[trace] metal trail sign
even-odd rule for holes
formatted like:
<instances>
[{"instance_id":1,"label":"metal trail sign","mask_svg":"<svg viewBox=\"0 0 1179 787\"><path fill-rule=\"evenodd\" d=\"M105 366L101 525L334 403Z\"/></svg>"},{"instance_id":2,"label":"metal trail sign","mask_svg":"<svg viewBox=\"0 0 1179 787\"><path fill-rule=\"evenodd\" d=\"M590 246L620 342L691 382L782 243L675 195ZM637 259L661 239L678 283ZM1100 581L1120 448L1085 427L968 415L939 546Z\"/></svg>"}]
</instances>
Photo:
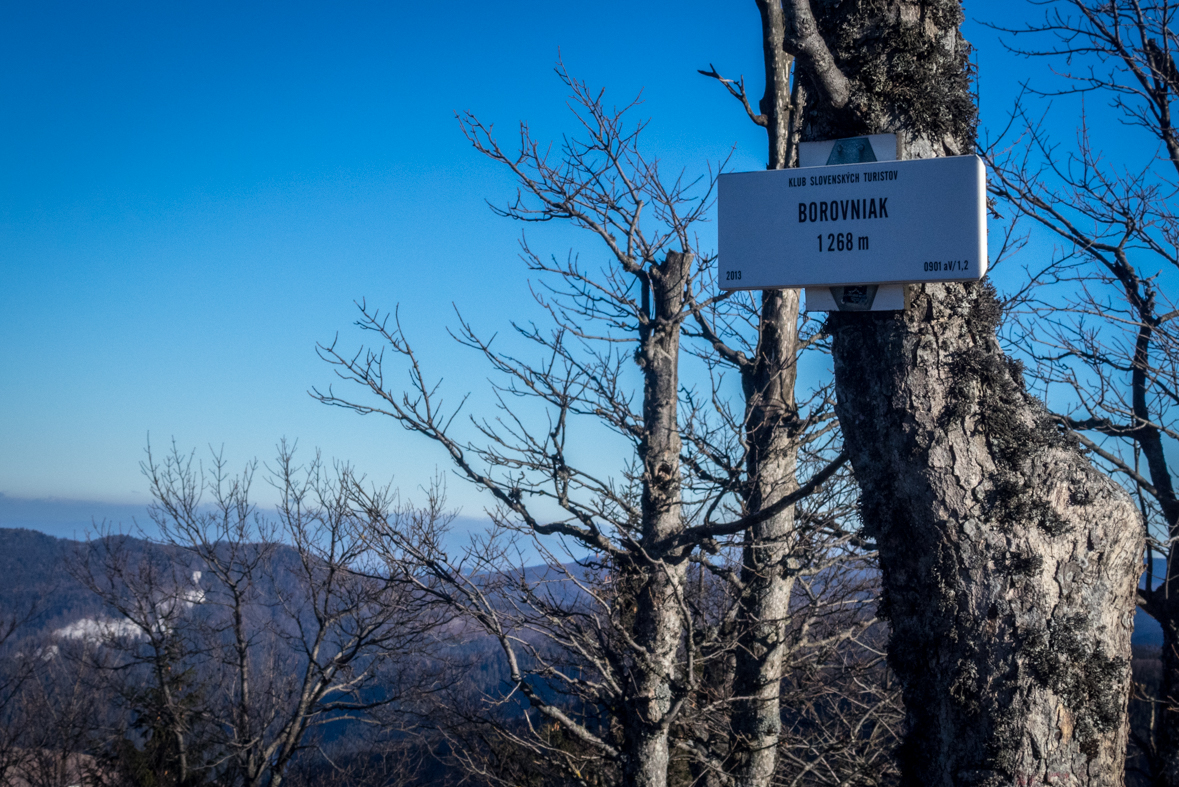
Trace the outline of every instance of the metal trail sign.
<instances>
[{"instance_id":1,"label":"metal trail sign","mask_svg":"<svg viewBox=\"0 0 1179 787\"><path fill-rule=\"evenodd\" d=\"M978 280L986 272L985 171L980 157L966 156L721 174L718 187L719 285L722 289L762 289L944 281Z\"/></svg>"}]
</instances>

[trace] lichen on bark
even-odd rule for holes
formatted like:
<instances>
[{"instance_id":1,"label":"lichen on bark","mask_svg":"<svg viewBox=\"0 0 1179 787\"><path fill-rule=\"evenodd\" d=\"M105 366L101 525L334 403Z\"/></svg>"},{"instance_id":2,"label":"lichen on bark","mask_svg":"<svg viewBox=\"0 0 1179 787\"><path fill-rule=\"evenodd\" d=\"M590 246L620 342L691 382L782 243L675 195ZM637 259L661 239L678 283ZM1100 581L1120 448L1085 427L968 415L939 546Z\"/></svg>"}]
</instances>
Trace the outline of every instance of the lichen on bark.
<instances>
[{"instance_id":1,"label":"lichen on bark","mask_svg":"<svg viewBox=\"0 0 1179 787\"><path fill-rule=\"evenodd\" d=\"M910 285L908 309L897 313L835 313L828 322L836 377L837 411L858 484L865 530L878 544L883 581L880 613L892 624L888 659L903 685L909 727L898 755L905 785L1117 784L1123 779L1132 616L1144 542L1140 517L1127 492L1095 469L1024 386L1019 364L1006 358L995 336L1001 307L988 283ZM800 58L799 77L817 99L808 103L802 139L835 139L869 133L897 132L905 158L925 158L973 152L976 120L967 44L959 33L962 6L953 0L814 0L814 15L832 58ZM824 85L843 84L824 71L832 60L851 89L846 101L825 101Z\"/></svg>"},{"instance_id":2,"label":"lichen on bark","mask_svg":"<svg viewBox=\"0 0 1179 787\"><path fill-rule=\"evenodd\" d=\"M904 685L909 730L899 755L904 781L910 784L1001 784L1068 773L1072 784L1104 784L1123 767L1126 738L1124 711L1129 685L1129 627L1143 539L1136 510L1125 491L1094 469L1025 388L1017 365L1006 361L995 337L997 302L991 286L935 284L916 287L908 312L831 316L840 421L862 492L861 508L866 530L878 543L884 579L881 612L893 626L888 659Z\"/></svg>"},{"instance_id":3,"label":"lichen on bark","mask_svg":"<svg viewBox=\"0 0 1179 787\"><path fill-rule=\"evenodd\" d=\"M825 139L877 133L901 133L915 158L933 154L930 143L948 147L950 154L969 153L973 148L978 114L971 88L970 47L957 31L963 17L960 4L954 0L932 0L928 2L848 2L844 0L816 0L813 6L818 25L836 61L852 87L847 105L836 111L819 100L808 103L803 139ZM812 86L808 94L820 94L803 63L800 74Z\"/></svg>"}]
</instances>

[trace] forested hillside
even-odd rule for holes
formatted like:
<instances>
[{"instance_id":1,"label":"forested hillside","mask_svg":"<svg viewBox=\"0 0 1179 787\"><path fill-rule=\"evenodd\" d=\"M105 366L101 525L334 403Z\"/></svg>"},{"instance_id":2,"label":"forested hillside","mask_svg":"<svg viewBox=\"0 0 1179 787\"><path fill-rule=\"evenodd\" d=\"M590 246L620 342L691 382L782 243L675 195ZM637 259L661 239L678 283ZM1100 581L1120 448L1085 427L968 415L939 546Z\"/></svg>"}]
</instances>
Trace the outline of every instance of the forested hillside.
<instances>
[{"instance_id":1,"label":"forested hillside","mask_svg":"<svg viewBox=\"0 0 1179 787\"><path fill-rule=\"evenodd\" d=\"M86 778L98 784L167 784L179 763L180 747L169 742L167 713L183 713L190 769L186 784L225 783L244 779L223 763L226 743L209 726L219 712L210 693L230 688L217 673L218 650L189 636L216 637L225 631L205 605L221 605L208 565L179 547L122 535L86 542L58 539L30 530L0 528L0 609L6 610L0 697L3 725L1 756L11 785L50 783L59 778ZM511 684L497 643L476 625L435 618L439 630L426 647L402 654L413 666L379 671L380 679L367 684L352 712L338 707L310 725L283 778L292 783L399 784L454 782L495 783L501 778L554 779L559 773L510 757L512 730L524 722L524 704L488 704ZM249 552L267 555L247 610L256 623L249 644L254 681L274 692L285 683L273 670L300 672L302 640L286 615L306 582L299 550L288 544L254 545ZM567 609L590 608L582 587L594 581L592 567L572 565L568 574L557 567L532 567L517 577L485 577L478 584L501 595L494 605L504 612L525 602L529 591ZM843 691L838 671L802 661L793 667L784 713L797 746L840 715L837 706L815 707L816 696ZM137 616L126 592L155 576L148 599L157 611L154 623L169 630L144 631L126 623ZM1158 682L1158 644L1139 634L1134 675L1147 686ZM587 710L554 686L541 689L545 702ZM520 632L542 658L555 653L542 637ZM183 677L156 682L151 665L183 670ZM1136 702L1131 711L1136 723L1148 723L1149 707ZM363 720L356 711L369 704L384 710ZM385 656L373 650L361 670L373 667ZM401 679L415 686L409 693L385 682ZM178 692L173 709L159 692ZM800 592L793 605L802 610L809 600ZM859 680L885 675L860 671ZM314 627L314 614L297 622Z\"/></svg>"}]
</instances>

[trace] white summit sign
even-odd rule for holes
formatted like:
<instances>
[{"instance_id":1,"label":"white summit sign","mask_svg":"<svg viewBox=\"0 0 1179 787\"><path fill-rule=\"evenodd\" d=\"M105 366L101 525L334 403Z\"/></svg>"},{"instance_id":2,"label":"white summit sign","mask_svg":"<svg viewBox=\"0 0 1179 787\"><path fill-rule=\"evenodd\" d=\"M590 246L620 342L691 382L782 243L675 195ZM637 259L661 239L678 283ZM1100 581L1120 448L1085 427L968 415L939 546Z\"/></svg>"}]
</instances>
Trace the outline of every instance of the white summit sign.
<instances>
[{"instance_id":1,"label":"white summit sign","mask_svg":"<svg viewBox=\"0 0 1179 787\"><path fill-rule=\"evenodd\" d=\"M970 156L835 165L720 175L718 190L719 286L723 289L761 289L976 280L986 272L985 171L980 157Z\"/></svg>"}]
</instances>

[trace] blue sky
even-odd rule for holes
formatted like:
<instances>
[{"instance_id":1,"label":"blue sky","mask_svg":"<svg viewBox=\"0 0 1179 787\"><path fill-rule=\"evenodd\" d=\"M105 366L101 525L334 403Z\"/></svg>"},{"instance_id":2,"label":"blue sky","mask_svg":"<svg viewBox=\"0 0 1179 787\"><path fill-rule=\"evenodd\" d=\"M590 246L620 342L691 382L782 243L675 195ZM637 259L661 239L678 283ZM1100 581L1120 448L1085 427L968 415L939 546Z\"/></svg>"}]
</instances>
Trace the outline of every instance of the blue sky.
<instances>
[{"instance_id":1,"label":"blue sky","mask_svg":"<svg viewBox=\"0 0 1179 787\"><path fill-rule=\"evenodd\" d=\"M234 466L256 456L265 459L284 435L412 490L445 464L443 455L386 422L319 405L306 392L332 379L313 347L337 333L354 346L354 298L401 309L403 322L436 372L456 393L481 388L484 372L446 336L454 305L488 333L533 312L516 246L520 226L492 216L483 200L504 201L514 192L509 177L478 157L460 133L453 112L470 109L509 136L522 118L544 139L568 129L563 88L551 71L560 50L569 70L623 103L643 89L643 114L653 118L644 143L670 166L696 172L733 151L733 170L763 167L764 137L717 86L695 73L713 63L728 75L746 74L753 94L760 95L759 22L755 4L596 2L306 3L46 2L6 5L0 30L0 492L11 498L60 498L135 505L148 501L138 466L149 432L154 445L222 446ZM1001 52L992 34L971 21L965 32L979 48L984 125L997 125L1028 65ZM969 4L967 16L1007 22L1029 13L1026 3ZM571 242L559 228L536 232L542 247L563 256ZM479 497L453 482L450 499L473 516Z\"/></svg>"}]
</instances>

